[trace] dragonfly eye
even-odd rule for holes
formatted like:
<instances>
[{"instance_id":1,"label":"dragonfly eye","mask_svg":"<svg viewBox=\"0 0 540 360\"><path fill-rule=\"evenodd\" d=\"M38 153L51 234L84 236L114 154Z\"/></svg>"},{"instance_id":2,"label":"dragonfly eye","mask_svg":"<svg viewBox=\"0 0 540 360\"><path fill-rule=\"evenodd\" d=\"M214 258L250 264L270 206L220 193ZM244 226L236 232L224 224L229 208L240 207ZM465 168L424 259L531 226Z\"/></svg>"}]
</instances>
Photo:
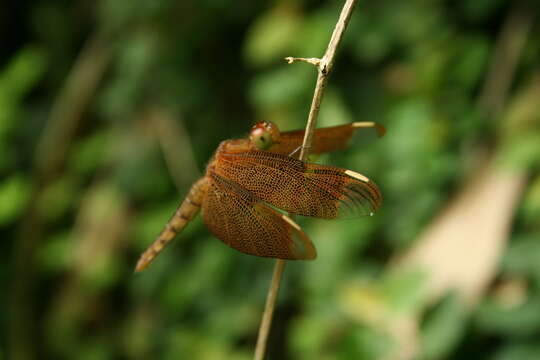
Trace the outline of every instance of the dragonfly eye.
<instances>
[{"instance_id":1,"label":"dragonfly eye","mask_svg":"<svg viewBox=\"0 0 540 360\"><path fill-rule=\"evenodd\" d=\"M260 150L267 150L273 145L278 142L280 133L276 125L270 122L258 122L252 129L250 133L250 140L255 147Z\"/></svg>"},{"instance_id":2,"label":"dragonfly eye","mask_svg":"<svg viewBox=\"0 0 540 360\"><path fill-rule=\"evenodd\" d=\"M269 132L261 131L254 131L254 133L252 133L251 140L255 146L259 149L264 150L266 150L272 146L273 144L272 138L270 133Z\"/></svg>"}]
</instances>

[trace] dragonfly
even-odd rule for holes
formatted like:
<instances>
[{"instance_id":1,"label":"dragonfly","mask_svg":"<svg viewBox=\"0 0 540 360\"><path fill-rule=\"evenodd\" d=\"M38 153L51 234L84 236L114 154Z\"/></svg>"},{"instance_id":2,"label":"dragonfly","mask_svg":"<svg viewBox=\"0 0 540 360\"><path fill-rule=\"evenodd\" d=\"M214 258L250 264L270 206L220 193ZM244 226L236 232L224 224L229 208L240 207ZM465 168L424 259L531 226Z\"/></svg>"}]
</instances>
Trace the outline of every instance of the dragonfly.
<instances>
[{"instance_id":1,"label":"dragonfly","mask_svg":"<svg viewBox=\"0 0 540 360\"><path fill-rule=\"evenodd\" d=\"M147 268L158 255L186 226L202 209L203 221L213 235L231 247L246 254L288 260L314 260L317 255L314 245L298 224L285 213L325 219L348 218L372 214L381 206L382 197L379 189L375 183L365 176L352 170L302 161L298 158L304 135L304 130L281 132L275 122L261 121L253 126L247 138L222 141L207 166L204 176L195 183L156 239L139 258L135 271L139 272ZM347 148L356 130L364 128L374 128L381 137L386 133L385 127L373 122L355 122L344 125L315 129L310 154L319 154Z\"/></svg>"}]
</instances>

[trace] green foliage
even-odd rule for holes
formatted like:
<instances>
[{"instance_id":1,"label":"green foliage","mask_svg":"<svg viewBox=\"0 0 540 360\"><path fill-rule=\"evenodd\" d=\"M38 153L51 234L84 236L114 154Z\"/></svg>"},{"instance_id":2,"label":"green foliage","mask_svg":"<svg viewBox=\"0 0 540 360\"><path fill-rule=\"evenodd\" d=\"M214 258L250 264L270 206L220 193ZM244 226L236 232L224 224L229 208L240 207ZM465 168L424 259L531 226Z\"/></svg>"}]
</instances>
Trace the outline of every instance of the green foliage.
<instances>
[{"instance_id":1,"label":"green foliage","mask_svg":"<svg viewBox=\"0 0 540 360\"><path fill-rule=\"evenodd\" d=\"M20 175L13 175L0 184L0 226L5 225L13 221L22 215L23 210L28 202L30 194L30 186L28 182L28 179L19 174Z\"/></svg>"},{"instance_id":2,"label":"green foliage","mask_svg":"<svg viewBox=\"0 0 540 360\"><path fill-rule=\"evenodd\" d=\"M320 57L326 48L342 2L298 1L253 2L148 0L140 1L55 2L26 0L0 22L10 31L2 43L0 72L0 279L4 286L0 324L10 324L12 314L23 323L29 309L28 332L15 333L12 325L0 330L0 347L0 359L23 359L11 345L19 341L36 354L35 359L250 359L274 261L239 254L212 236L198 216L169 247L144 274L131 274L138 255L156 237L222 139L245 136L254 121L273 120L285 131L305 126L317 73L308 63L286 64L284 56ZM499 32L516 5L534 2L495 0L404 0L360 1L345 35L320 111L320 127L358 121L378 121L389 130L380 140L367 130L354 139L351 149L316 159L361 172L381 186L384 204L376 216L340 222L297 218L318 249L318 260L287 264L269 344L268 359L380 359L403 349L394 336L399 324L411 324L421 360L446 359L532 360L540 358L540 240L540 111L538 73L540 61L538 24L532 28L501 114L494 116L478 107ZM494 274L495 279L471 307L452 294L431 306L425 296L431 273L392 271L392 259L400 258L459 189L482 149L494 150L499 164L528 175L512 226L509 243ZM72 117L55 111L66 81L73 81L74 69L104 56L107 60L94 91L82 91L82 97L60 109L77 109ZM35 170L37 144L48 134L60 134L54 147L39 150L60 156L61 166L46 175ZM12 291L23 288L27 301L20 306ZM93 64L83 71L84 80L99 72ZM101 51L85 46L96 38L101 40Z\"/></svg>"},{"instance_id":3,"label":"green foliage","mask_svg":"<svg viewBox=\"0 0 540 360\"><path fill-rule=\"evenodd\" d=\"M388 337L367 328L361 328L356 330L351 331L348 336L344 340L337 358L341 360L350 359L365 359L365 360L381 358L393 345Z\"/></svg>"},{"instance_id":4,"label":"green foliage","mask_svg":"<svg viewBox=\"0 0 540 360\"><path fill-rule=\"evenodd\" d=\"M445 298L432 312L426 319L422 327L422 348L421 359L437 359L447 357L456 347L464 332L466 323L466 310L457 297L452 295Z\"/></svg>"},{"instance_id":5,"label":"green foliage","mask_svg":"<svg viewBox=\"0 0 540 360\"><path fill-rule=\"evenodd\" d=\"M248 36L245 42L245 54L248 62L254 65L265 65L271 63L275 63L277 59L282 60L293 48L297 32L301 21L292 6L284 3L281 7L260 17L252 25Z\"/></svg>"},{"instance_id":6,"label":"green foliage","mask_svg":"<svg viewBox=\"0 0 540 360\"><path fill-rule=\"evenodd\" d=\"M496 360L530 360L537 359L540 355L540 347L535 343L518 343L517 344L504 347L494 358Z\"/></svg>"}]
</instances>

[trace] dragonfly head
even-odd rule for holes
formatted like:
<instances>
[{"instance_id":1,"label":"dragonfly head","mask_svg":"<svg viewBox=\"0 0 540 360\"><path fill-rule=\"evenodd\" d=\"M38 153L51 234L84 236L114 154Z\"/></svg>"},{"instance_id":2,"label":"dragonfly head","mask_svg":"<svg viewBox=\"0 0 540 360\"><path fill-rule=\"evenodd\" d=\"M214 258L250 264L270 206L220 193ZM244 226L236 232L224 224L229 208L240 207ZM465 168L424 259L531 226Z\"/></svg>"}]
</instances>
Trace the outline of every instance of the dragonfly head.
<instances>
[{"instance_id":1,"label":"dragonfly head","mask_svg":"<svg viewBox=\"0 0 540 360\"><path fill-rule=\"evenodd\" d=\"M280 136L280 132L276 124L269 121L262 121L254 125L251 130L249 135L250 141L257 149L262 150L267 150L273 145L279 142Z\"/></svg>"}]
</instances>

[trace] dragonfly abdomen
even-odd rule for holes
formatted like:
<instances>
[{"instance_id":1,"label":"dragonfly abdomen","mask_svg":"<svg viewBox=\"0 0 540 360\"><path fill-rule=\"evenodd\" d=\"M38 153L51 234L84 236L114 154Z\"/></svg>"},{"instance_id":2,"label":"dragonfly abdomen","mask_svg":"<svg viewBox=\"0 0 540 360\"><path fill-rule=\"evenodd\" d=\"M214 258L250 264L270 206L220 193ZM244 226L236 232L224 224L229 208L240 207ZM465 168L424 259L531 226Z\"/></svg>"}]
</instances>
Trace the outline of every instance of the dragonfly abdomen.
<instances>
[{"instance_id":1,"label":"dragonfly abdomen","mask_svg":"<svg viewBox=\"0 0 540 360\"><path fill-rule=\"evenodd\" d=\"M178 233L182 231L187 224L196 216L200 209L205 194L207 190L207 180L205 176L194 184L192 186L189 192L184 200L177 209L160 234L157 238L140 257L136 267L135 271L139 272L147 268L155 258L174 238Z\"/></svg>"}]
</instances>

